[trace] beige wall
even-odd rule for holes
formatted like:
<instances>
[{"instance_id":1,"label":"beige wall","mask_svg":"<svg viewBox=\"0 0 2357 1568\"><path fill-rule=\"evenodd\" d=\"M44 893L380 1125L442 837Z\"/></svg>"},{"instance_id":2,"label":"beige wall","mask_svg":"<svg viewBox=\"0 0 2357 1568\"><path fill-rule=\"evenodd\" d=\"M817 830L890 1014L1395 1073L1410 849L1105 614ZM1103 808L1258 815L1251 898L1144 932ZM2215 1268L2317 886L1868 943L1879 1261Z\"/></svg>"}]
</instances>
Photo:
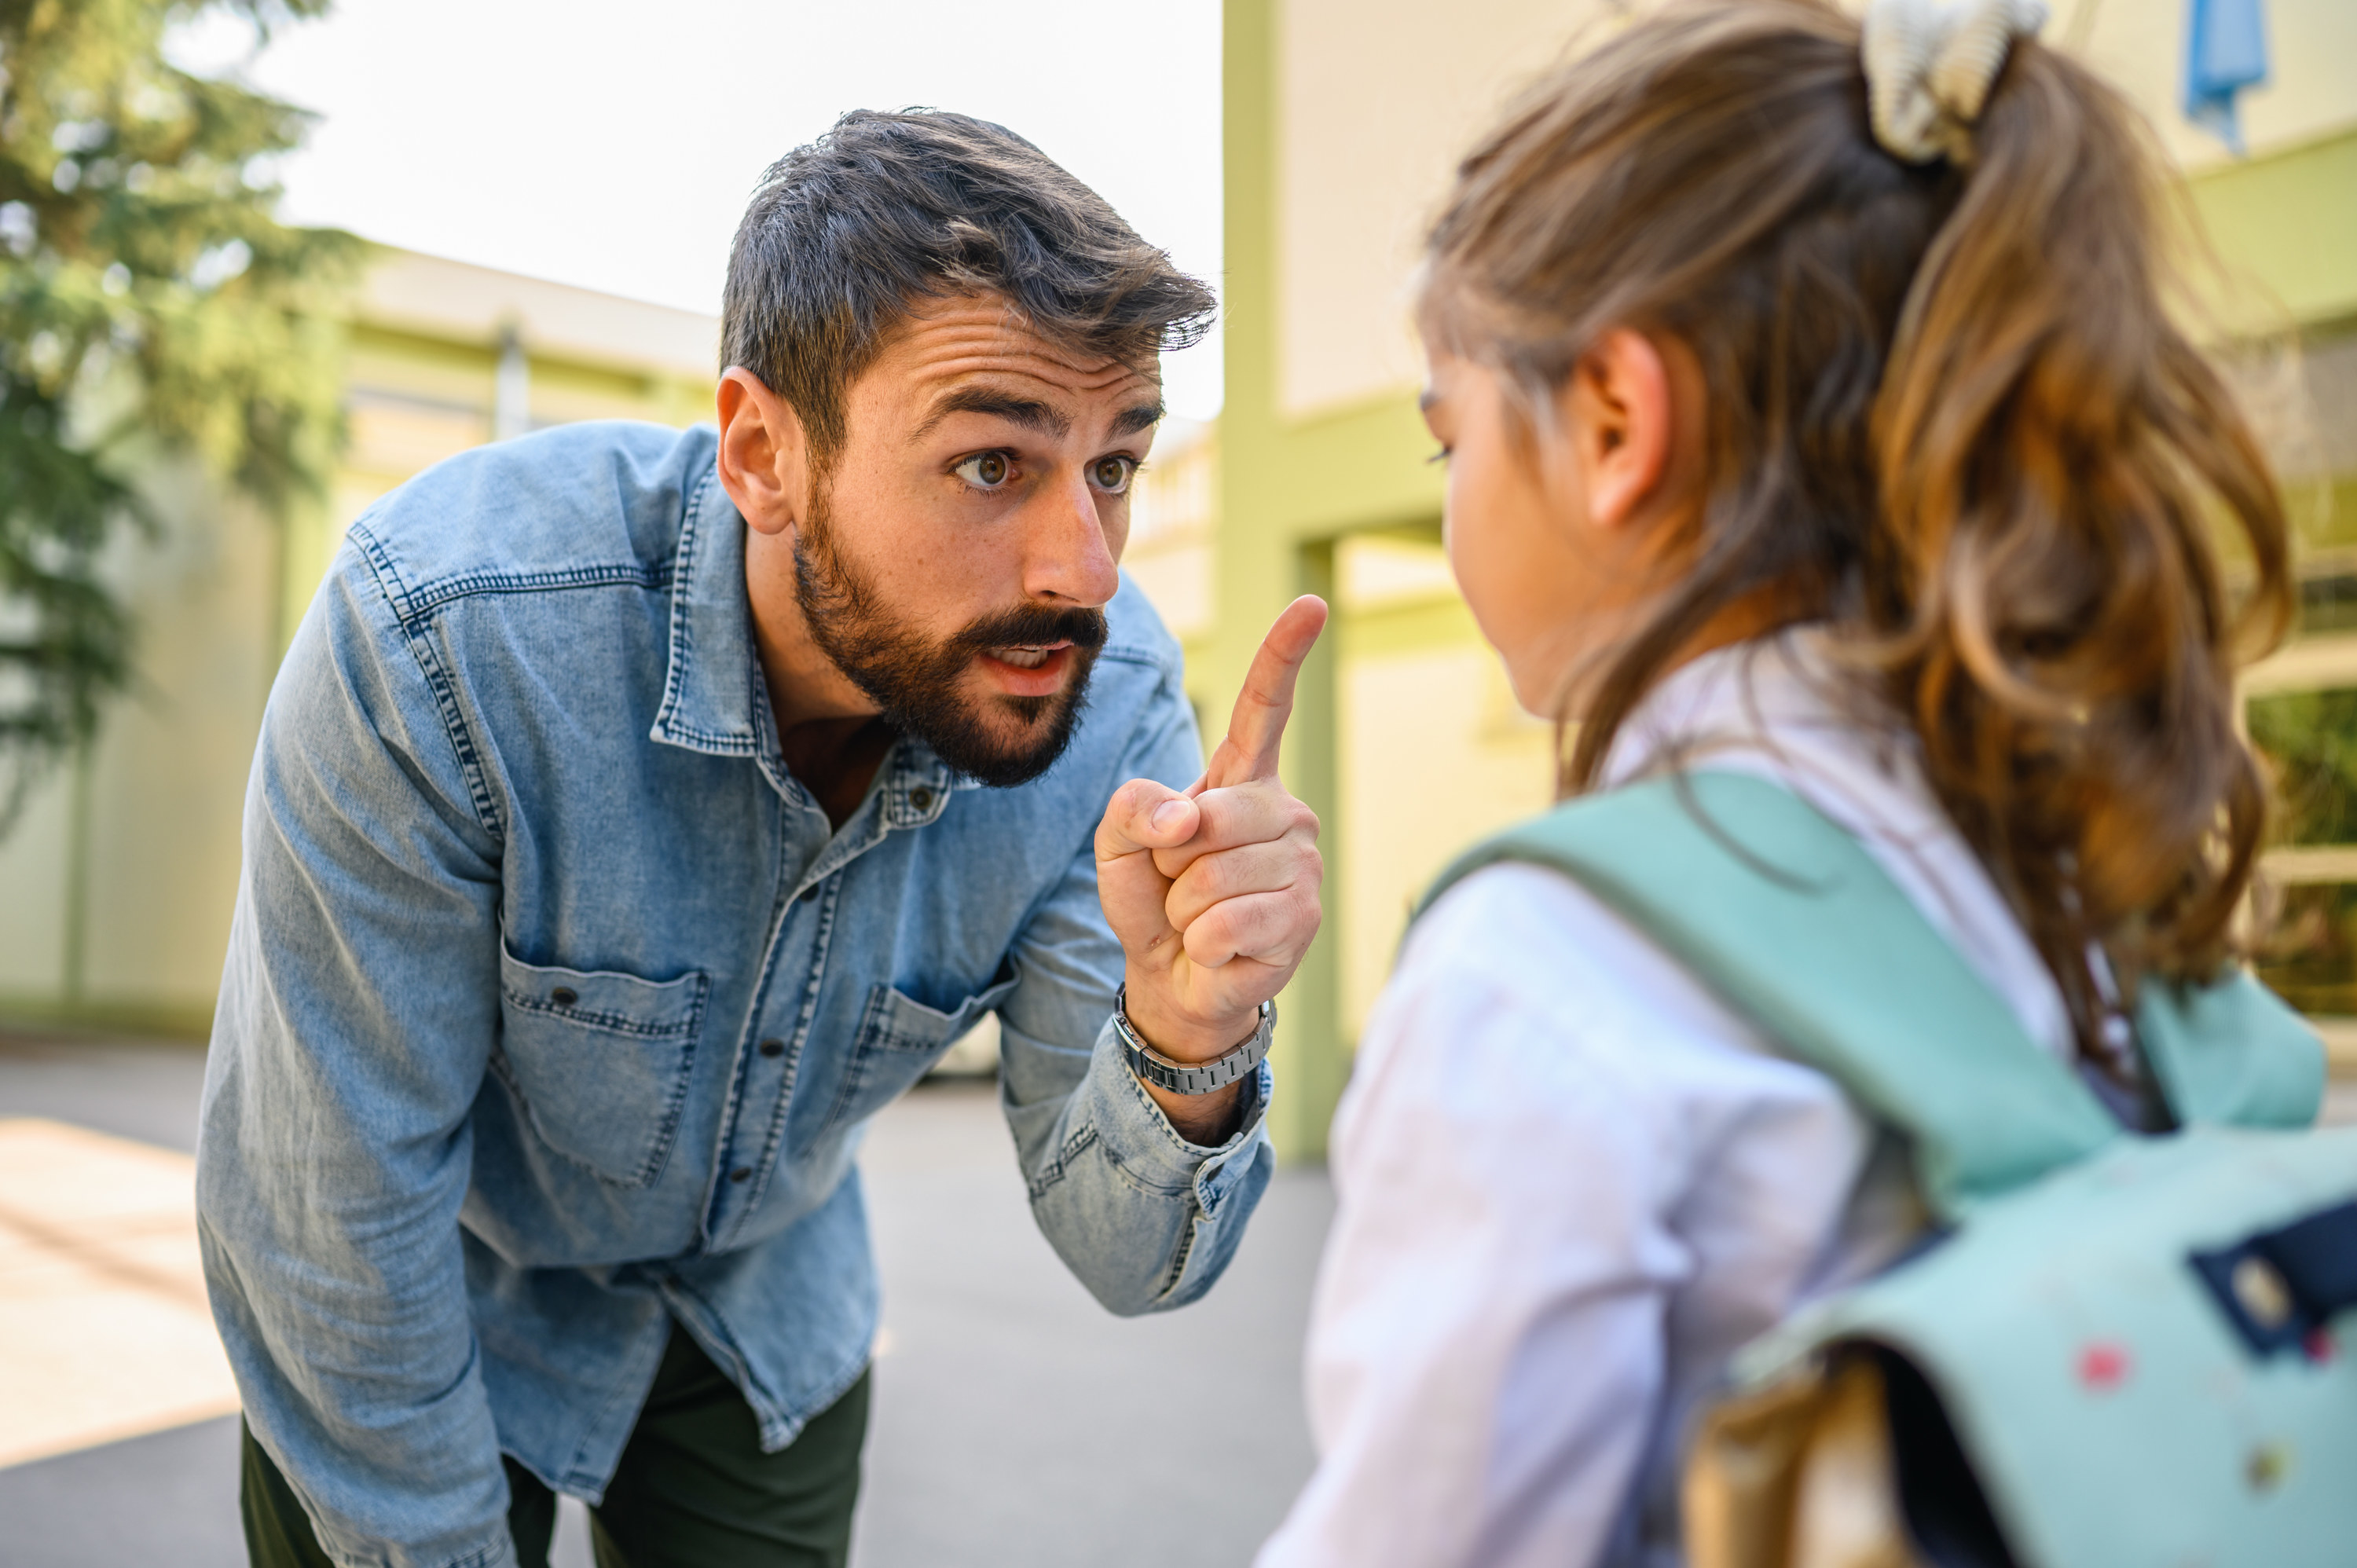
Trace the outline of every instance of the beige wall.
<instances>
[{"instance_id":1,"label":"beige wall","mask_svg":"<svg viewBox=\"0 0 2357 1568\"><path fill-rule=\"evenodd\" d=\"M1 994L48 1009L101 998L112 1015L139 1023L188 1026L208 1013L225 947L237 865L236 822L275 650L271 645L277 561L275 532L248 509L221 505L191 471L177 467L158 472L145 487L163 527L154 542L122 541L108 569L138 618L137 684L112 706L86 770L61 768L37 791L25 819L0 846ZM77 856L84 864L79 911L73 896ZM89 831L76 843L77 792Z\"/></svg>"},{"instance_id":2,"label":"beige wall","mask_svg":"<svg viewBox=\"0 0 2357 1568\"><path fill-rule=\"evenodd\" d=\"M1456 160L1514 92L1584 37L1596 37L1624 6L1589 0L1285 0L1278 32L1277 206L1280 409L1291 418L1349 406L1414 383L1421 369L1403 304L1418 242ZM2243 127L2254 152L2299 143L2357 120L2357 0L2269 0L2273 81L2243 96ZM2192 167L2221 161L2226 150L2178 112L2184 0L2058 0L2045 39L2073 49L2122 87L2155 124L2169 154Z\"/></svg>"}]
</instances>

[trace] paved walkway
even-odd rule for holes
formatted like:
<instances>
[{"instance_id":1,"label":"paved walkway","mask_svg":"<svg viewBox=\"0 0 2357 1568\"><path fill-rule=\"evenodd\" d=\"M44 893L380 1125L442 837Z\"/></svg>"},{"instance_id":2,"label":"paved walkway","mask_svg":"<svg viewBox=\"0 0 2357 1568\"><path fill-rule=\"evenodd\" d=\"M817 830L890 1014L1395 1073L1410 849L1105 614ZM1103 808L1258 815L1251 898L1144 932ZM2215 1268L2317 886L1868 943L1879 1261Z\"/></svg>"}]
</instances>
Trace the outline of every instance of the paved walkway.
<instances>
[{"instance_id":1,"label":"paved walkway","mask_svg":"<svg viewBox=\"0 0 2357 1568\"><path fill-rule=\"evenodd\" d=\"M1331 1203L1321 1175L1281 1176L1225 1280L1197 1307L1147 1320L1112 1319L1072 1281L1031 1225L1007 1138L987 1086L926 1085L878 1118L862 1160L885 1284L885 1326L855 1562L861 1568L1240 1565L1273 1525L1310 1466L1297 1369L1308 1292ZM235 1507L235 1404L198 1287L188 1176L202 1056L192 1047L0 1038L0 1568L234 1568L243 1561ZM587 1568L586 1537L577 1506L560 1521L557 1568Z\"/></svg>"}]
</instances>

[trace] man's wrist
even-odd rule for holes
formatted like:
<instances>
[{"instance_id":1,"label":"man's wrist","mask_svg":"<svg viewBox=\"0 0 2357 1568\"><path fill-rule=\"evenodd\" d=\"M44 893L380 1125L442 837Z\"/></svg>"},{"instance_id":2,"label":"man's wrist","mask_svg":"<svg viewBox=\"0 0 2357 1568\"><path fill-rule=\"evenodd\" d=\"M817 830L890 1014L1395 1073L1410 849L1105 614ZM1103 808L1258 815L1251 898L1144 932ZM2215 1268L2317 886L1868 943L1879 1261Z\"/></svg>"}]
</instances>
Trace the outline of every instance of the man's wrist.
<instances>
[{"instance_id":1,"label":"man's wrist","mask_svg":"<svg viewBox=\"0 0 2357 1568\"><path fill-rule=\"evenodd\" d=\"M1167 1056L1138 1033L1125 1006L1126 985L1116 992L1113 1023L1134 1074L1151 1088L1187 1097L1209 1096L1229 1089L1257 1071L1272 1044L1275 1010L1274 1001L1264 1001L1255 1011L1253 1028L1217 1057L1181 1061Z\"/></svg>"},{"instance_id":2,"label":"man's wrist","mask_svg":"<svg viewBox=\"0 0 2357 1568\"><path fill-rule=\"evenodd\" d=\"M1252 1034L1260 1021L1257 1008L1230 1018L1204 1022L1187 1018L1162 1004L1151 987L1143 990L1126 980L1117 993L1127 1021L1145 1045L1172 1060L1189 1065L1211 1060L1226 1054Z\"/></svg>"}]
</instances>

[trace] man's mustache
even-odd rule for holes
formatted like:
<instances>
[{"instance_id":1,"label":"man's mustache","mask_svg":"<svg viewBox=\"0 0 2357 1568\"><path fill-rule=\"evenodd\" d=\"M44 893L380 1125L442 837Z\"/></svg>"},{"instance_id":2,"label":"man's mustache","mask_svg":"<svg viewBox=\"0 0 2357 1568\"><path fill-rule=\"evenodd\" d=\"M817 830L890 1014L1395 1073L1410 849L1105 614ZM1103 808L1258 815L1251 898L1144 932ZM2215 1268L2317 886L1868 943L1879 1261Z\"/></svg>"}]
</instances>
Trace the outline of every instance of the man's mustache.
<instances>
[{"instance_id":1,"label":"man's mustache","mask_svg":"<svg viewBox=\"0 0 2357 1568\"><path fill-rule=\"evenodd\" d=\"M1027 607L989 616L970 624L949 640L945 647L956 652L971 654L1006 647L1032 647L1068 641L1079 650L1092 653L1102 648L1108 637L1107 622L1101 611L1082 608L1052 609L1042 607Z\"/></svg>"}]
</instances>

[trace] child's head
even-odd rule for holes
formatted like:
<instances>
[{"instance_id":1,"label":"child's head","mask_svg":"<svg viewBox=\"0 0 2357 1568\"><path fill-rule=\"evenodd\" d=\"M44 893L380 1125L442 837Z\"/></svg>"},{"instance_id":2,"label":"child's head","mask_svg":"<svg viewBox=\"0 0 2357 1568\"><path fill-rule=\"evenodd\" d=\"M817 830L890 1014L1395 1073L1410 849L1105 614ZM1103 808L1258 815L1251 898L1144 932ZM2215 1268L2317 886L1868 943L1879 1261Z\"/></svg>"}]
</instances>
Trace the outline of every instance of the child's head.
<instances>
[{"instance_id":1,"label":"child's head","mask_svg":"<svg viewBox=\"0 0 2357 1568\"><path fill-rule=\"evenodd\" d=\"M1808 0L1755 0L1676 10L1636 24L1545 82L1468 157L1431 240L1421 301L1436 429L1451 448L1450 550L1467 595L1529 704L1581 722L1565 782L1585 786L1632 703L1684 657L1784 623L1822 619L1918 730L1932 786L2013 898L2087 1030L2101 1008L2085 954L2103 945L2124 972L2205 973L2217 963L2262 828L2262 778L2233 724L2233 659L2280 631L2289 606L2284 521L2264 462L2220 381L2165 313L2164 182L2135 114L2083 69L2026 38L2015 40L1976 114L1929 127L1940 153L1870 125L1859 23ZM2221 523L2238 534L2256 580L2237 615L2207 532Z\"/></svg>"}]
</instances>

